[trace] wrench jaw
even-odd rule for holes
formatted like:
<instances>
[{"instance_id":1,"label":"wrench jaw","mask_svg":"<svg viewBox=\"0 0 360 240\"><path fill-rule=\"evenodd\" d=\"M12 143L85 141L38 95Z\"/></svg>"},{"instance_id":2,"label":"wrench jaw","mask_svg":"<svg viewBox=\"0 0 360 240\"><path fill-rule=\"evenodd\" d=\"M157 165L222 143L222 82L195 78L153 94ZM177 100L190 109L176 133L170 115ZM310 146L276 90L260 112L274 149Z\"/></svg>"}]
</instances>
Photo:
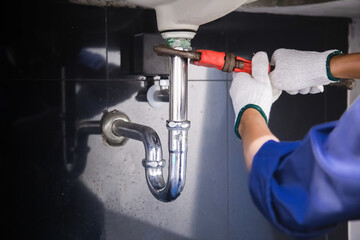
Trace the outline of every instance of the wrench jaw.
<instances>
[{"instance_id":1,"label":"wrench jaw","mask_svg":"<svg viewBox=\"0 0 360 240\"><path fill-rule=\"evenodd\" d=\"M199 52L189 51L176 49L165 45L157 45L159 46L154 46L154 50L157 54L159 56L178 56L183 58L187 58L191 60L198 61L201 59L201 53Z\"/></svg>"},{"instance_id":2,"label":"wrench jaw","mask_svg":"<svg viewBox=\"0 0 360 240\"><path fill-rule=\"evenodd\" d=\"M225 53L223 52L218 52L209 50L205 50L201 49L196 51L201 53L201 59L197 61L194 61L193 64L200 66L212 68L215 68L219 70L223 70L225 62Z\"/></svg>"}]
</instances>

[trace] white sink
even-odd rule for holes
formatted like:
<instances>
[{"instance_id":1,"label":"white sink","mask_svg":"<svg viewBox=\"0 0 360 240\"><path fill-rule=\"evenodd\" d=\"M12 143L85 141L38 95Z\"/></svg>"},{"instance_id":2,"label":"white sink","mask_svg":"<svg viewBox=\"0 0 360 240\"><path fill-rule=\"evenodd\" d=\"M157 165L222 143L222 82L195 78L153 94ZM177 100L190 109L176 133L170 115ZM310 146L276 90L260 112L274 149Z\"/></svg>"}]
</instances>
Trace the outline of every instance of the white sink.
<instances>
[{"instance_id":1,"label":"white sink","mask_svg":"<svg viewBox=\"0 0 360 240\"><path fill-rule=\"evenodd\" d=\"M120 0L70 0L70 2L82 4L104 6L128 6L135 5L155 9L157 17L157 21L158 29L162 34L164 38L193 38L199 26L203 24L219 18L235 10L242 5L248 2L252 2L255 0L130 0L126 1Z\"/></svg>"}]
</instances>

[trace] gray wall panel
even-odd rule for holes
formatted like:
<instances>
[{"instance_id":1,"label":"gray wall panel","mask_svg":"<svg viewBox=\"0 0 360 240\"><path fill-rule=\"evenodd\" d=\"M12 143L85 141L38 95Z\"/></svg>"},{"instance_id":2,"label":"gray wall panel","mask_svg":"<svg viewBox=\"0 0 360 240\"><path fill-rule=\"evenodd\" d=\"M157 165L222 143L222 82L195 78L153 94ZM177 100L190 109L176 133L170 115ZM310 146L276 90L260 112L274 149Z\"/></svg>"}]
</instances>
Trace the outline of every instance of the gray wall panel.
<instances>
[{"instance_id":1,"label":"gray wall panel","mask_svg":"<svg viewBox=\"0 0 360 240\"><path fill-rule=\"evenodd\" d=\"M189 86L189 118L191 122L191 128L189 134L189 147L187 177L187 182L184 191L176 201L169 203L163 203L156 200L151 194L147 187L141 162L144 157L144 149L142 143L130 139L124 147L111 147L104 144L99 136L91 136L88 143L91 150L88 155L86 168L81 177L82 183L103 202L105 209L105 227L106 239L118 239L119 235L123 239L169 239L170 235L172 239L226 239L228 230L227 193L227 161L226 90L227 81L190 81ZM155 109L145 102L136 102L134 93L130 98L118 104L112 106L108 110L117 109L127 114L133 122L148 125L156 130L162 141L164 154L167 158L167 132L164 121L168 118L168 110L167 103L162 109ZM120 83L113 82L109 84L109 89L117 89ZM112 91L109 97L115 99L117 95L116 91ZM88 86L83 84L84 89L94 87L94 83ZM86 99L78 99L80 103L87 104ZM98 114L91 119L99 119L102 114ZM85 106L78 105L80 109Z\"/></svg>"}]
</instances>

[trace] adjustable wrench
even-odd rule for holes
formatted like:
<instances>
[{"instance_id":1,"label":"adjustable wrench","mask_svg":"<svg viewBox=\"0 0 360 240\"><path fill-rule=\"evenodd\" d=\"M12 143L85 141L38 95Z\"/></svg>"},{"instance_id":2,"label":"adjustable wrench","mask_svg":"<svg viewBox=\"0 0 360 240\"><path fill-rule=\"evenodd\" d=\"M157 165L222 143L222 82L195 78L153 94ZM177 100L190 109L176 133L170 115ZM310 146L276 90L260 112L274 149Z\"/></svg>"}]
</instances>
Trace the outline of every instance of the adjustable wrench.
<instances>
[{"instance_id":1,"label":"adjustable wrench","mask_svg":"<svg viewBox=\"0 0 360 240\"><path fill-rule=\"evenodd\" d=\"M252 70L251 61L245 59L237 56L231 53L219 52L208 50L186 51L179 50L169 47L165 45L154 46L154 51L160 56L177 56L185 58L189 58L191 63L200 66L215 68L222 71L227 72L245 72L251 74ZM353 89L354 85L354 79L343 79L338 82L329 84L335 86L342 87L349 90ZM274 66L269 65L269 72L273 70Z\"/></svg>"},{"instance_id":2,"label":"adjustable wrench","mask_svg":"<svg viewBox=\"0 0 360 240\"><path fill-rule=\"evenodd\" d=\"M178 50L164 45L154 46L154 51L160 56L178 56L186 58L189 58L191 63L195 65L207 67L215 68L224 72L245 72L251 74L251 61L245 59L235 55L231 53L219 52L208 50L186 51ZM271 68L269 65L269 73Z\"/></svg>"}]
</instances>

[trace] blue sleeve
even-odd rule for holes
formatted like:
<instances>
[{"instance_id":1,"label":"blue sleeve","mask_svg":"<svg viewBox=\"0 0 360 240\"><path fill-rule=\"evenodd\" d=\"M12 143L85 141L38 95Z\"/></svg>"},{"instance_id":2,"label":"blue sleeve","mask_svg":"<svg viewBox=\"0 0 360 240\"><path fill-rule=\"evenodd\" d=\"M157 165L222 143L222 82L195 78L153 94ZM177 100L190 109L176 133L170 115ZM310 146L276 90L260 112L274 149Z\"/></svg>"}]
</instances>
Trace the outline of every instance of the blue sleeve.
<instances>
[{"instance_id":1,"label":"blue sleeve","mask_svg":"<svg viewBox=\"0 0 360 240\"><path fill-rule=\"evenodd\" d=\"M254 202L267 219L284 232L298 238L313 238L324 234L333 229L338 223L354 219L360 219L360 97L356 102L347 110L338 122L330 122L313 127L304 139L298 142L281 142L269 141L263 145L254 158L249 183L250 191Z\"/></svg>"}]
</instances>

